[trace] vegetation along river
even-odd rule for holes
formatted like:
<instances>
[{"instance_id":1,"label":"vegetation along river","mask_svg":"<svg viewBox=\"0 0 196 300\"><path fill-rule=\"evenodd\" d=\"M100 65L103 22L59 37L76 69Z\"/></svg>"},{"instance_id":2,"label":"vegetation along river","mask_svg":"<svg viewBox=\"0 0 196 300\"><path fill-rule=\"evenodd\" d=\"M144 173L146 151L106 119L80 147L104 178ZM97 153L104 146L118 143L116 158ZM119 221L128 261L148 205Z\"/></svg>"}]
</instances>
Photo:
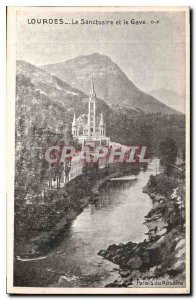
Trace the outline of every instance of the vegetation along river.
<instances>
[{"instance_id":1,"label":"vegetation along river","mask_svg":"<svg viewBox=\"0 0 196 300\"><path fill-rule=\"evenodd\" d=\"M152 202L149 196L143 193L142 189L146 184L151 174L155 175L155 165L153 160L146 171L141 171L137 176L133 175L112 179L100 190L96 203L88 205L81 214L77 216L68 230L64 234L63 240L58 247L51 249L50 253L45 256L32 260L17 261L15 266L18 272L23 271L21 275L27 278L27 286L31 281L31 286L48 286L53 287L57 286L66 287L103 287L118 278L118 266L104 259L97 254L101 249L106 249L109 245L130 242L139 242L144 240L146 236L147 228L143 223L144 217L152 207Z\"/></svg>"}]
</instances>

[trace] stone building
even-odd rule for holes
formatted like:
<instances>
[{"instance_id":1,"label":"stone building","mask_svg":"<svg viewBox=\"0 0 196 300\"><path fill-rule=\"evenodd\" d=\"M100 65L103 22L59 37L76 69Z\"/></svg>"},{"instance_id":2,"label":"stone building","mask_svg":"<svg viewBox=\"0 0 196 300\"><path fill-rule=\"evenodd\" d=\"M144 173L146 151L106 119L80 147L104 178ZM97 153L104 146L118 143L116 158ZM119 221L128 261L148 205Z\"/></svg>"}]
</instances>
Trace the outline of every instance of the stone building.
<instances>
[{"instance_id":1,"label":"stone building","mask_svg":"<svg viewBox=\"0 0 196 300\"><path fill-rule=\"evenodd\" d=\"M72 125L72 134L75 140L77 140L79 144L86 145L93 145L91 146L100 145L109 146L110 144L110 138L106 136L106 126L104 122L103 113L97 116L96 111L96 95L93 81L92 80L91 86L91 90L89 95L88 112L87 114L80 115L77 119L75 113L74 114Z\"/></svg>"}]
</instances>

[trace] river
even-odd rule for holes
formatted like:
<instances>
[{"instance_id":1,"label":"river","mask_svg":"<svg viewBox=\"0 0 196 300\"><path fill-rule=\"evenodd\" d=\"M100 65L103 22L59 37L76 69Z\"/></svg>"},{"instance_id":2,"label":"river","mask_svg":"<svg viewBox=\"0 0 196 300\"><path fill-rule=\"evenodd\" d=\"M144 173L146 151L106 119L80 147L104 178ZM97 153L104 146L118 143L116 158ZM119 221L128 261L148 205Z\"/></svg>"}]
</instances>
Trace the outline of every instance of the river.
<instances>
[{"instance_id":1,"label":"river","mask_svg":"<svg viewBox=\"0 0 196 300\"><path fill-rule=\"evenodd\" d=\"M89 204L77 218L73 222L69 229L65 233L62 241L59 246L51 250L49 254L37 260L25 261L18 261L15 265L17 276L23 276L23 284L27 286L74 287L102 287L118 278L118 266L104 259L97 254L101 249L105 249L111 244L125 243L129 241L136 242L140 242L144 240L147 229L143 223L145 216L152 207L152 202L149 196L143 193L142 189L146 184L151 174L155 175L155 165L153 161L146 171L142 171L137 175L132 175L111 180L108 183L99 193L96 204Z\"/></svg>"}]
</instances>

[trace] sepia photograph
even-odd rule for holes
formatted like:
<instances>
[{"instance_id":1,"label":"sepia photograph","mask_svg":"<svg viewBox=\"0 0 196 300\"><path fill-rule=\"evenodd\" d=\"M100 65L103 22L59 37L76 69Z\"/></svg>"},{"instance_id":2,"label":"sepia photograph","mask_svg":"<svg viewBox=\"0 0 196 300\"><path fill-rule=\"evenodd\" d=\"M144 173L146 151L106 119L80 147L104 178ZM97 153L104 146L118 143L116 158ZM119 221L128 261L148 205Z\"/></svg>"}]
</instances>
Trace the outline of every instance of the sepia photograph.
<instances>
[{"instance_id":1,"label":"sepia photograph","mask_svg":"<svg viewBox=\"0 0 196 300\"><path fill-rule=\"evenodd\" d=\"M7 7L7 150L10 159L7 164L8 180L7 203L7 292L22 294L190 294L190 74L189 7Z\"/></svg>"}]
</instances>

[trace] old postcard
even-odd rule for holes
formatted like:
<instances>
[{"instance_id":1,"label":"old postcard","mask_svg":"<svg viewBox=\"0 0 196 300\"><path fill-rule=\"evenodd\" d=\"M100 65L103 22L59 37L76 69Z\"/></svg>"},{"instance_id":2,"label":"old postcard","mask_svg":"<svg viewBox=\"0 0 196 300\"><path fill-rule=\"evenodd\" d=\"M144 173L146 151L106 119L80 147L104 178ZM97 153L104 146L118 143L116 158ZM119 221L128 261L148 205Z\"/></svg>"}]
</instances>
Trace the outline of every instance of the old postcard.
<instances>
[{"instance_id":1,"label":"old postcard","mask_svg":"<svg viewBox=\"0 0 196 300\"><path fill-rule=\"evenodd\" d=\"M25 294L190 294L190 124L189 11L187 7L8 7L7 16L7 215L7 292Z\"/></svg>"}]
</instances>

